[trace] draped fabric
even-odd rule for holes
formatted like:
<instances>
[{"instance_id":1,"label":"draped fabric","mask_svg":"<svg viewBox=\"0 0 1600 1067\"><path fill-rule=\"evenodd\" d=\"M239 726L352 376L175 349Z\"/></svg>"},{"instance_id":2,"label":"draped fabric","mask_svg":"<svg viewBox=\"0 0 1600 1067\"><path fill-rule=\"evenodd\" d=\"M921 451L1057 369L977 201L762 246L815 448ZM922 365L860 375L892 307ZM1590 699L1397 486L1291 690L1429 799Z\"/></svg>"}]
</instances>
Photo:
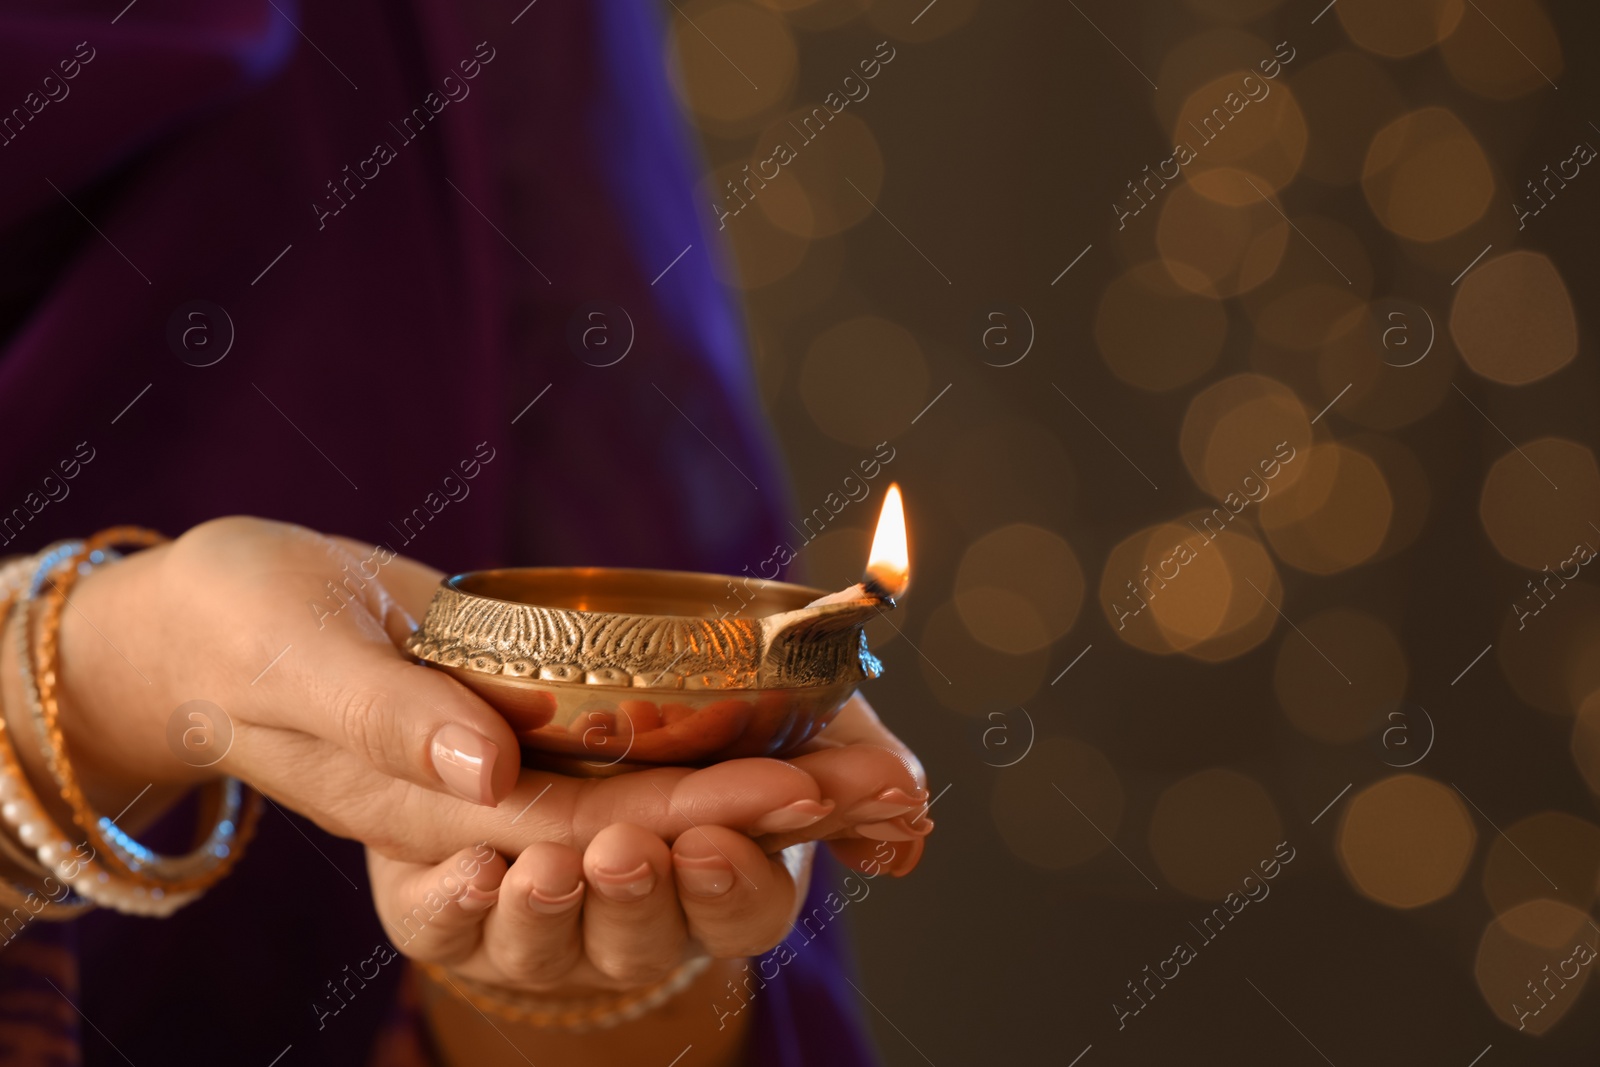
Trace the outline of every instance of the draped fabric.
<instances>
[{"instance_id":1,"label":"draped fabric","mask_svg":"<svg viewBox=\"0 0 1600 1067\"><path fill-rule=\"evenodd\" d=\"M247 512L379 542L449 571L522 562L654 566L734 572L767 557L778 540L786 489L754 395L739 314L714 277L714 246L692 189L697 169L668 87L663 26L648 0L297 3L292 0L152 0L6 2L0 17L0 555L123 522L177 532L213 516ZM237 1062L363 1063L394 1016L401 969L387 967L320 1028L313 1000L384 938L370 904L360 848L272 808L249 854L232 876L200 902L161 922L99 912L64 928L37 922L0 949L0 1057L9 1063ZM868 1063L833 927L761 994L751 1063ZM613 348L593 351L581 333L601 306ZM814 896L838 873L821 864ZM445 481L475 459L477 477Z\"/></svg>"}]
</instances>

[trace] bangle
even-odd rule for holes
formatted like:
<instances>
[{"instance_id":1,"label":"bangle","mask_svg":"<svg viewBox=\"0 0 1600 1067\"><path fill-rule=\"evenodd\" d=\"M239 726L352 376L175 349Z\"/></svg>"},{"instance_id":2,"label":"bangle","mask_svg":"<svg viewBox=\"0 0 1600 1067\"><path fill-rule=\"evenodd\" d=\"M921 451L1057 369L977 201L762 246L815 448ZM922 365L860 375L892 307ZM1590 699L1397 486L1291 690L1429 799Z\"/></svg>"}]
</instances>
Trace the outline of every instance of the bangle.
<instances>
[{"instance_id":1,"label":"bangle","mask_svg":"<svg viewBox=\"0 0 1600 1067\"><path fill-rule=\"evenodd\" d=\"M8 723L0 707L0 817L16 834L22 848L16 848L9 835L0 832L0 849L25 869L36 866L24 852L36 849L37 869L48 878L51 870L70 886L75 879L66 877L66 868L77 862L79 874L88 873L82 864L73 860L74 850L66 838L49 833L55 826L48 819L30 784L11 744ZM40 916L53 921L73 918L95 906L89 898L74 892L44 910ZM13 608L14 592L0 592L0 622L17 613ZM22 906L26 906L26 892L7 883L8 890L23 893Z\"/></svg>"},{"instance_id":2,"label":"bangle","mask_svg":"<svg viewBox=\"0 0 1600 1067\"><path fill-rule=\"evenodd\" d=\"M104 852L105 866L121 886L112 905L126 911L131 901L140 906L147 899L159 903L162 911L187 903L228 873L252 833L261 810L260 798L231 776L203 787L211 829L195 850L181 856L165 857L145 847L90 807L74 773L59 720L60 710L57 698L60 618L75 581L94 567L117 558L114 545L150 545L165 540L158 533L130 527L117 527L45 557L24 595L19 632L23 646L32 645L32 656L22 655L24 687L48 768L87 845ZM42 603L37 634L32 633L29 602L36 599ZM101 870L96 890L111 882Z\"/></svg>"},{"instance_id":3,"label":"bangle","mask_svg":"<svg viewBox=\"0 0 1600 1067\"><path fill-rule=\"evenodd\" d=\"M699 956L680 965L664 980L642 989L611 996L565 999L536 998L457 975L453 977L442 966L423 962L420 967L437 986L448 986L480 1012L493 1013L506 1020L542 1028L580 1032L607 1029L638 1018L660 1006L685 989L710 966L711 957Z\"/></svg>"}]
</instances>

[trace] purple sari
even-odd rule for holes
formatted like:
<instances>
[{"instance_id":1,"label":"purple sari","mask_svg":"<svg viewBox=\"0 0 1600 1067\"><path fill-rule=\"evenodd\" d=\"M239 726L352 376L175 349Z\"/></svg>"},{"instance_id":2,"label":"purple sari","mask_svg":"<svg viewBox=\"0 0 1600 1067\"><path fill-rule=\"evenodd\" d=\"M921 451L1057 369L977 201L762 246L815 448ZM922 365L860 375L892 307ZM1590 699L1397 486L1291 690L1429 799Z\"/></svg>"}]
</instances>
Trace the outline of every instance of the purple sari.
<instances>
[{"instance_id":1,"label":"purple sari","mask_svg":"<svg viewBox=\"0 0 1600 1067\"><path fill-rule=\"evenodd\" d=\"M307 9L291 0L117 0L0 6L0 428L0 556L127 521L174 533L219 514L252 513L379 542L448 570L526 562L614 564L739 572L778 542L785 487L752 390L740 318L713 274L714 245L691 190L697 171L666 82L662 29L648 0L344 3ZM395 1010L399 968L387 968L319 1030L312 1000L384 939L370 902L360 847L272 809L238 871L200 902L161 922L99 912L66 927L37 923L0 949L0 1057L9 1063L211 1062L364 1063ZM750 1064L858 1064L872 1061L844 976L848 966L836 925L807 945L756 1000ZM445 483L463 460L488 456L473 481ZM838 875L820 864L809 909Z\"/></svg>"}]
</instances>

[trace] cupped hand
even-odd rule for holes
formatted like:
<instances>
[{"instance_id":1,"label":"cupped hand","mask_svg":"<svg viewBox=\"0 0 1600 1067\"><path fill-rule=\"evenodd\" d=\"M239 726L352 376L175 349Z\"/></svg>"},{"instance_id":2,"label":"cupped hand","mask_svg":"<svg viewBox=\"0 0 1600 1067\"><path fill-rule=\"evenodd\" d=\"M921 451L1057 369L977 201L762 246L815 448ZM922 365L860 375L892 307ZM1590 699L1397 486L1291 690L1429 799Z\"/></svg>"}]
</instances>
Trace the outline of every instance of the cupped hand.
<instances>
[{"instance_id":1,"label":"cupped hand","mask_svg":"<svg viewBox=\"0 0 1600 1067\"><path fill-rule=\"evenodd\" d=\"M175 540L97 570L78 584L61 624L61 704L69 751L92 801L112 812L153 784L152 799L227 772L337 834L359 840L392 859L431 864L479 841L510 857L539 842L585 851L609 826L629 823L668 843L697 827L721 827L759 837L769 852L811 836L832 836L847 863L877 835L927 832L912 814L926 797L920 765L856 697L808 754L790 760L740 759L697 770L669 766L595 781L521 769L517 739L500 715L460 683L403 655L395 646L411 631L443 575L390 552L294 526L244 517L204 523ZM231 727L231 742L215 764L180 745L183 705L198 699L214 704Z\"/></svg>"},{"instance_id":2,"label":"cupped hand","mask_svg":"<svg viewBox=\"0 0 1600 1067\"><path fill-rule=\"evenodd\" d=\"M771 857L743 833L711 824L688 830L670 845L641 826L619 822L598 833L584 850L547 841L527 847L512 863L485 847L465 849L437 865L403 863L368 849L368 864L376 908L394 944L406 955L499 987L577 995L590 991L630 989L662 980L683 962L698 955L730 960L760 954L777 945L789 931L809 880L813 845L803 843Z\"/></svg>"},{"instance_id":3,"label":"cupped hand","mask_svg":"<svg viewBox=\"0 0 1600 1067\"><path fill-rule=\"evenodd\" d=\"M413 561L285 524L235 517L203 524L171 542L98 569L79 583L61 621L61 719L74 765L99 810L115 812L151 784L153 799L222 773L233 774L337 835L354 838L398 859L432 862L480 840L510 856L541 840L581 850L614 822L633 823L668 841L700 823L758 832L796 829L832 811L814 778L797 767L767 759L731 761L701 770L666 768L597 781L522 770L516 737L498 713L453 678L412 661L397 650L442 575ZM220 759L181 745L186 702L211 702L214 749L232 737Z\"/></svg>"}]
</instances>

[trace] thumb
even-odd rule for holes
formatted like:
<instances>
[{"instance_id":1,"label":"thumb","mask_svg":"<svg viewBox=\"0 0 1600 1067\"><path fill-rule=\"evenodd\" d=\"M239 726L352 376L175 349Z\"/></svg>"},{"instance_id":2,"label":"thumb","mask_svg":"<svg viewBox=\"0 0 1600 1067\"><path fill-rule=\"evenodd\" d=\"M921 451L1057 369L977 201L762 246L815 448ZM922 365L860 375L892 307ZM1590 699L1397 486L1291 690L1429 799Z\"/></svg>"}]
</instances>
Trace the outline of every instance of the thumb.
<instances>
[{"instance_id":1,"label":"thumb","mask_svg":"<svg viewBox=\"0 0 1600 1067\"><path fill-rule=\"evenodd\" d=\"M514 788L520 769L520 748L514 732L502 716L463 685L441 671L406 660L369 616L361 624L332 626L304 646L302 654L263 681L261 722L316 736L344 748L382 774L493 807Z\"/></svg>"}]
</instances>

